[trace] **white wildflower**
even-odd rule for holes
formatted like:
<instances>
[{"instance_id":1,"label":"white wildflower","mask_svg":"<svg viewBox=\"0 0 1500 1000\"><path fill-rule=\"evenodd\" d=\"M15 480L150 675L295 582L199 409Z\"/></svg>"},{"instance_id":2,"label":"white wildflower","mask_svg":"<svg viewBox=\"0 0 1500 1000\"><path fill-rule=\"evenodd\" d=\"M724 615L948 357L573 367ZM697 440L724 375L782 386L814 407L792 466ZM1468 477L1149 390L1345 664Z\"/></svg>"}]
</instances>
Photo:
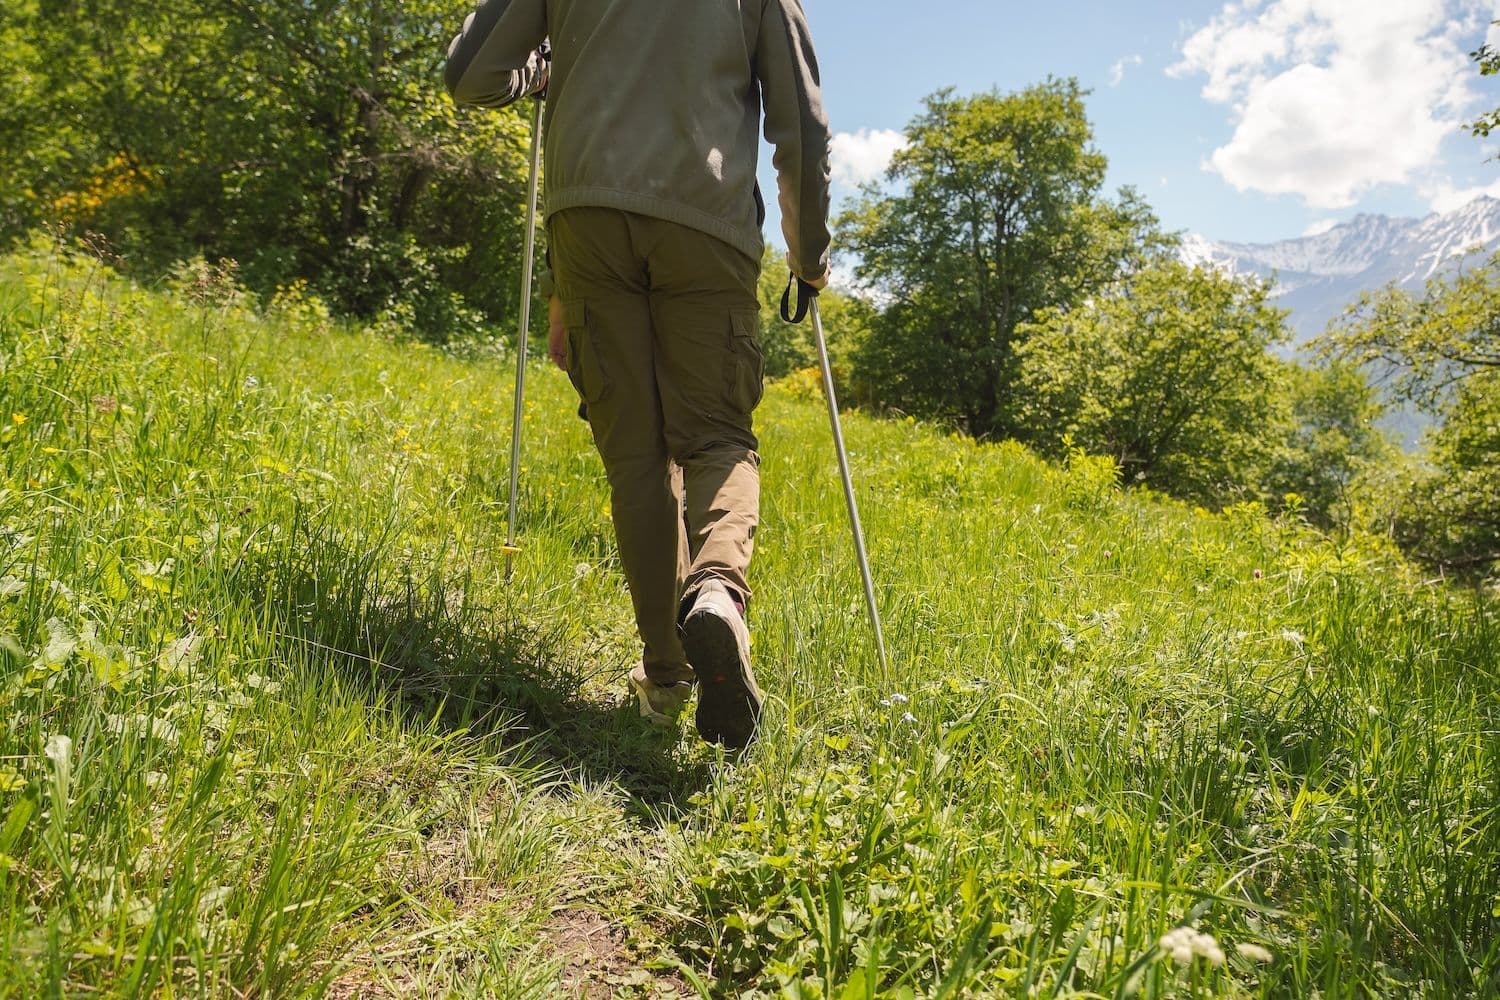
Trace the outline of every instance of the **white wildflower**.
<instances>
[{"instance_id":1,"label":"white wildflower","mask_svg":"<svg viewBox=\"0 0 1500 1000\"><path fill-rule=\"evenodd\" d=\"M45 745L44 753L55 767L61 768L69 766L71 761L72 745L70 737L60 734L56 734L49 737Z\"/></svg>"},{"instance_id":2,"label":"white wildflower","mask_svg":"<svg viewBox=\"0 0 1500 1000\"><path fill-rule=\"evenodd\" d=\"M72 751L72 742L69 736L56 733L47 739L44 750L45 755L52 765L57 793L60 800L57 805L65 812L68 800L71 779Z\"/></svg>"},{"instance_id":3,"label":"white wildflower","mask_svg":"<svg viewBox=\"0 0 1500 1000\"><path fill-rule=\"evenodd\" d=\"M1158 947L1177 965L1190 965L1195 956L1202 957L1213 966L1220 966L1224 964L1225 956L1215 939L1210 935L1185 926L1175 928L1163 935L1158 942Z\"/></svg>"},{"instance_id":4,"label":"white wildflower","mask_svg":"<svg viewBox=\"0 0 1500 1000\"><path fill-rule=\"evenodd\" d=\"M1251 961L1263 964L1270 964L1273 960L1273 955L1269 950L1258 944L1243 942L1236 945L1236 951L1243 957Z\"/></svg>"},{"instance_id":5,"label":"white wildflower","mask_svg":"<svg viewBox=\"0 0 1500 1000\"><path fill-rule=\"evenodd\" d=\"M918 720L912 713L907 712L902 715L902 722L909 724L915 725Z\"/></svg>"},{"instance_id":6,"label":"white wildflower","mask_svg":"<svg viewBox=\"0 0 1500 1000\"><path fill-rule=\"evenodd\" d=\"M890 696L890 702L897 705L906 705L910 700L907 695L900 693L895 693Z\"/></svg>"},{"instance_id":7,"label":"white wildflower","mask_svg":"<svg viewBox=\"0 0 1500 1000\"><path fill-rule=\"evenodd\" d=\"M153 579L169 578L173 575L175 568L175 559L170 557L159 562L143 561L138 565L137 570L141 576Z\"/></svg>"}]
</instances>

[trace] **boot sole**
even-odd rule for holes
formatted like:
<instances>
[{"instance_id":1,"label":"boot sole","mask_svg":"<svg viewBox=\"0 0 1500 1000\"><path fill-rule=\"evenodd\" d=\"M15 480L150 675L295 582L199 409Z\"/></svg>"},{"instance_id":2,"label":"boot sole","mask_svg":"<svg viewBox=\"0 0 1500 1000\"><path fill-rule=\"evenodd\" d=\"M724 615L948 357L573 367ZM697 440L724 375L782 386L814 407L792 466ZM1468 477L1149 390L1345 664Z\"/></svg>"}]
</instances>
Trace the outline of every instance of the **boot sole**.
<instances>
[{"instance_id":1,"label":"boot sole","mask_svg":"<svg viewBox=\"0 0 1500 1000\"><path fill-rule=\"evenodd\" d=\"M695 720L698 731L704 739L732 750L744 749L752 741L761 716L762 700L741 658L741 652L732 624L719 615L708 611L700 611L689 616L682 626L684 649L698 679L699 689Z\"/></svg>"}]
</instances>

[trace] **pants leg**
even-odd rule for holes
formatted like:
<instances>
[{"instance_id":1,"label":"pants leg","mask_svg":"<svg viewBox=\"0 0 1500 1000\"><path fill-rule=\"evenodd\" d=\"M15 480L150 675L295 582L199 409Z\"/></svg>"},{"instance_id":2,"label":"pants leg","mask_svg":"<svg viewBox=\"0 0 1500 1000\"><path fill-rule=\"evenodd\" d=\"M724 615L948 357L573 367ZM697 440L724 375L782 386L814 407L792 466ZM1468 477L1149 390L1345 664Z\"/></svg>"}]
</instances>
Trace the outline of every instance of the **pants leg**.
<instances>
[{"instance_id":1,"label":"pants leg","mask_svg":"<svg viewBox=\"0 0 1500 1000\"><path fill-rule=\"evenodd\" d=\"M759 510L758 444L750 418L762 392L763 365L758 338L758 262L715 238L678 224L606 209L574 208L555 214L549 224L553 265L568 331L568 373L587 404L590 425L610 482L616 535L651 678L661 683L690 677L676 627L680 609L706 580L718 579L748 602L748 573Z\"/></svg>"},{"instance_id":2,"label":"pants leg","mask_svg":"<svg viewBox=\"0 0 1500 1000\"><path fill-rule=\"evenodd\" d=\"M550 223L551 249L568 332L568 371L573 382L587 404L588 419L610 484L612 516L622 565L629 586L648 677L661 684L692 678L677 630L677 610L688 565L683 515L682 471L670 461L664 435L661 402L656 383L654 335L645 263L633 249L627 218L621 213L597 209L573 209L554 216Z\"/></svg>"},{"instance_id":3,"label":"pants leg","mask_svg":"<svg viewBox=\"0 0 1500 1000\"><path fill-rule=\"evenodd\" d=\"M759 512L758 442L752 427L752 413L761 398L764 368L758 337L758 262L713 237L673 223L650 219L638 221L639 242L646 251L651 273L651 311L656 339L655 365L667 451L683 469L690 564L684 583L684 603L690 602L704 581L719 579L747 603L751 593L748 576Z\"/></svg>"}]
</instances>

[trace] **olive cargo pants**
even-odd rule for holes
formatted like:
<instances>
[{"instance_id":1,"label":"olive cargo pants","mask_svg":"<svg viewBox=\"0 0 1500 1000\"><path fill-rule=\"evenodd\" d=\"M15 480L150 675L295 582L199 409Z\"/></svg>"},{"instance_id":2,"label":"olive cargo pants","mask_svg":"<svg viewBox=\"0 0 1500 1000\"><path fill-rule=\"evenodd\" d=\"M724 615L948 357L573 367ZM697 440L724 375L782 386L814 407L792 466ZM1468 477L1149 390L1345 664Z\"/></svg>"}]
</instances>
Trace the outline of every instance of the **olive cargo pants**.
<instances>
[{"instance_id":1,"label":"olive cargo pants","mask_svg":"<svg viewBox=\"0 0 1500 1000\"><path fill-rule=\"evenodd\" d=\"M677 630L681 610L704 582L716 578L746 602L751 594L746 578L759 516L759 459L751 415L763 392L763 362L758 337L757 261L711 235L671 222L612 209L582 207L563 210L548 220L551 258L567 331L567 368L571 380L587 405L587 416L608 477L617 542L641 638L647 675L659 684L692 678Z\"/></svg>"}]
</instances>

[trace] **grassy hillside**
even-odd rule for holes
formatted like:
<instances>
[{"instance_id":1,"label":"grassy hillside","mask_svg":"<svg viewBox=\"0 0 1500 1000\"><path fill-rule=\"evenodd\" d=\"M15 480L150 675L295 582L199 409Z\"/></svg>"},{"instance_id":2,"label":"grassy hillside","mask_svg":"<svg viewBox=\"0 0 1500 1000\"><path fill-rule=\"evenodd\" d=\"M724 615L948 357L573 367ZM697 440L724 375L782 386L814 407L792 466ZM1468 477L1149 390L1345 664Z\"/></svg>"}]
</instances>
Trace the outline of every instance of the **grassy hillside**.
<instances>
[{"instance_id":1,"label":"grassy hillside","mask_svg":"<svg viewBox=\"0 0 1500 1000\"><path fill-rule=\"evenodd\" d=\"M637 654L598 464L564 377L538 366L527 407L522 551L508 577L503 554L512 363L502 352L456 355L338 327L294 289L256 313L212 270L187 270L171 290L142 292L90 262L42 255L0 263L0 959L0 995L385 996L1211 996L1492 995L1500 986L1500 626L1493 604L1421 583L1375 546L1334 544L1247 506L1218 515L1116 490L1106 465L1082 456L1058 470L1011 446L983 446L913 424L848 417L847 430L893 656L890 677L875 667L823 409L801 382L772 388L761 412L766 494L751 613L758 672L772 699L762 741L740 761L717 758L691 732L653 733L624 701L623 676Z\"/></svg>"}]
</instances>

